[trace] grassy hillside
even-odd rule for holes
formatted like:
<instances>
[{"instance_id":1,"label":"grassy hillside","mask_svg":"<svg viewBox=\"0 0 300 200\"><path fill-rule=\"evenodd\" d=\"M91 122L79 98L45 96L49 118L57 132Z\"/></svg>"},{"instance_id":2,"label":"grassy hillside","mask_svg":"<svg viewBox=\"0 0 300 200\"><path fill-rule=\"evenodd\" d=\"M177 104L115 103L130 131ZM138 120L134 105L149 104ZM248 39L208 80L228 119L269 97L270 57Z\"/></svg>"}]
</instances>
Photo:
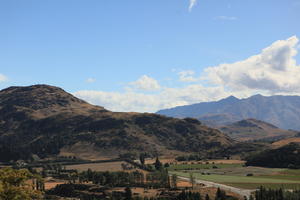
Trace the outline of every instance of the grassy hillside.
<instances>
[{"instance_id":1,"label":"grassy hillside","mask_svg":"<svg viewBox=\"0 0 300 200\"><path fill-rule=\"evenodd\" d=\"M117 113L106 110L102 107L91 105L67 93L63 90L56 87L45 85L36 85L27 87L11 87L4 90L0 91L0 157L1 161L6 161L20 159L28 159L35 155L42 158L58 154L62 152L71 154L81 157L86 158L87 154L96 154L100 156L115 156L121 153L132 152L147 152L151 154L161 154L191 152L199 152L203 154L220 150L229 147L234 144L233 140L216 129L209 128L201 124L198 120L190 119L177 119L154 114L126 113Z\"/></svg>"}]
</instances>

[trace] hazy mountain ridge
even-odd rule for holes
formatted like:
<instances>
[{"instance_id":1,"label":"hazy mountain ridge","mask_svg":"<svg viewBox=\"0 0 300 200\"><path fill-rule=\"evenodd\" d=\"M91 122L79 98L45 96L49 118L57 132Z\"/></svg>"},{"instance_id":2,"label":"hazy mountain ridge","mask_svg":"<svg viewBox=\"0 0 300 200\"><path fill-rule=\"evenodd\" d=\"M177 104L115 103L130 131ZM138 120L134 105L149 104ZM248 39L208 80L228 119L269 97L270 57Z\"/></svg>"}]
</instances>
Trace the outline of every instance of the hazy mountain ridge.
<instances>
[{"instance_id":1,"label":"hazy mountain ridge","mask_svg":"<svg viewBox=\"0 0 300 200\"><path fill-rule=\"evenodd\" d=\"M260 120L252 119L245 119L247 120L242 120L231 124L219 127L218 129L225 133L234 139L241 141L260 140L265 139L263 140L268 140L272 141L273 140L291 137L295 136L298 132L290 130L284 130L277 127L269 123Z\"/></svg>"},{"instance_id":2,"label":"hazy mountain ridge","mask_svg":"<svg viewBox=\"0 0 300 200\"><path fill-rule=\"evenodd\" d=\"M193 117L203 121L205 123L211 125L221 125L218 120L224 116L228 117L223 118L223 124L228 124L240 120L253 118L267 122L284 129L291 129L300 130L300 96L270 96L268 97L260 95L255 95L248 98L240 99L231 96L222 100L213 102L206 102L190 105L177 107L158 111L157 113L168 116L181 118L188 117Z\"/></svg>"},{"instance_id":3,"label":"hazy mountain ridge","mask_svg":"<svg viewBox=\"0 0 300 200\"><path fill-rule=\"evenodd\" d=\"M104 154L119 155L117 154L132 151L147 152L152 153L185 152L214 151L229 147L235 142L219 131L202 125L199 121L192 119L179 119L166 117L155 114L125 113L119 113L107 111L102 107L91 105L67 93L63 90L56 87L45 85L35 85L27 87L11 87L0 91L0 148L1 160L5 161L23 158L27 159L33 154L43 157L60 153L61 149L71 149L74 145L78 150L82 147L80 144L85 143L90 152L96 152Z\"/></svg>"}]
</instances>

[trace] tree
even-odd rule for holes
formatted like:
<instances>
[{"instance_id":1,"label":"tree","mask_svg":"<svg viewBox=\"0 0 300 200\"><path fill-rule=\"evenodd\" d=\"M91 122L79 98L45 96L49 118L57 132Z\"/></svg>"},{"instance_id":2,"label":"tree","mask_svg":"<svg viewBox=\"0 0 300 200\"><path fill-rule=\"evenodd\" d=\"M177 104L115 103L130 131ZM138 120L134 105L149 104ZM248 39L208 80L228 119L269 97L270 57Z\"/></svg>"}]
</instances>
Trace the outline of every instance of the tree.
<instances>
[{"instance_id":1,"label":"tree","mask_svg":"<svg viewBox=\"0 0 300 200\"><path fill-rule=\"evenodd\" d=\"M192 185L192 189L194 189L195 181L195 177L193 173L190 173L190 181Z\"/></svg>"},{"instance_id":2,"label":"tree","mask_svg":"<svg viewBox=\"0 0 300 200\"><path fill-rule=\"evenodd\" d=\"M172 186L175 188L177 188L177 175L176 174L172 174L171 180L172 182Z\"/></svg>"},{"instance_id":3,"label":"tree","mask_svg":"<svg viewBox=\"0 0 300 200\"><path fill-rule=\"evenodd\" d=\"M160 162L158 157L156 157L155 166L156 171L157 170L161 170L162 168L162 163Z\"/></svg>"},{"instance_id":4,"label":"tree","mask_svg":"<svg viewBox=\"0 0 300 200\"><path fill-rule=\"evenodd\" d=\"M37 187L36 185L32 185L27 181L31 179L37 179L27 170L15 170L11 168L2 168L4 169L0 169L0 199L3 200L29 200L36 199L34 200L42 199L42 192L35 189L35 188L40 188L40 184L41 184L39 179L37 183L39 184L39 186Z\"/></svg>"},{"instance_id":5,"label":"tree","mask_svg":"<svg viewBox=\"0 0 300 200\"><path fill-rule=\"evenodd\" d=\"M225 191L224 191L219 188L218 188L216 193L215 200L226 200L226 195Z\"/></svg>"},{"instance_id":6,"label":"tree","mask_svg":"<svg viewBox=\"0 0 300 200\"><path fill-rule=\"evenodd\" d=\"M210 198L208 194L206 194L205 199L206 200L210 200Z\"/></svg>"},{"instance_id":7,"label":"tree","mask_svg":"<svg viewBox=\"0 0 300 200\"><path fill-rule=\"evenodd\" d=\"M140 162L144 167L145 163L145 154L143 153L141 153L139 157L140 161Z\"/></svg>"},{"instance_id":8,"label":"tree","mask_svg":"<svg viewBox=\"0 0 300 200\"><path fill-rule=\"evenodd\" d=\"M75 183L78 178L78 173L76 172L71 172L73 173L69 174L69 182L75 184Z\"/></svg>"},{"instance_id":9,"label":"tree","mask_svg":"<svg viewBox=\"0 0 300 200\"><path fill-rule=\"evenodd\" d=\"M132 192L130 188L128 187L126 187L125 190L125 200L131 200L132 198Z\"/></svg>"}]
</instances>

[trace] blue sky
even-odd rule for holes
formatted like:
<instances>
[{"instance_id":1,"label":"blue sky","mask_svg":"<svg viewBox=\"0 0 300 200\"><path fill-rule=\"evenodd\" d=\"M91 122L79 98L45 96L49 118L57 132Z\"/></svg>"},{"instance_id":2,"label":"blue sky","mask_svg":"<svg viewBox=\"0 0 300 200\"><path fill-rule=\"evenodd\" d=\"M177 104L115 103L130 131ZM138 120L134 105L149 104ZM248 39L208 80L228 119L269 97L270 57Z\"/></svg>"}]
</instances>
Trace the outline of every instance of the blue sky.
<instances>
[{"instance_id":1,"label":"blue sky","mask_svg":"<svg viewBox=\"0 0 300 200\"><path fill-rule=\"evenodd\" d=\"M242 98L257 93L268 95L277 94L300 94L298 71L300 57L297 53L299 48L300 26L300 0L163 0L153 0L149 1L133 0L112 1L104 0L0 0L0 89L13 85L29 85L41 83L59 86L81 98L116 111L131 111L152 112L158 109L204 101L217 100L231 94ZM265 53L261 51L268 47L272 49ZM248 58L257 54L255 61ZM279 64L284 67L275 67ZM271 56L271 60L265 60Z\"/></svg>"}]
</instances>

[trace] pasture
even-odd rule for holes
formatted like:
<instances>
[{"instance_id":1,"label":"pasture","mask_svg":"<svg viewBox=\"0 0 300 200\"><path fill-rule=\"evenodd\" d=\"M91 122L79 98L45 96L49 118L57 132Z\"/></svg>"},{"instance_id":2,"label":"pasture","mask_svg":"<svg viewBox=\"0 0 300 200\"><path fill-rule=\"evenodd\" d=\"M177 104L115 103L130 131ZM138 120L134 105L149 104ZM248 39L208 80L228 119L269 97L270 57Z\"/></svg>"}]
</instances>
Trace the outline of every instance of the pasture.
<instances>
[{"instance_id":1,"label":"pasture","mask_svg":"<svg viewBox=\"0 0 300 200\"><path fill-rule=\"evenodd\" d=\"M170 173L174 173L179 176L186 177L190 177L190 173L192 173L196 179L201 180L213 182L231 186L239 188L250 189L255 189L261 186L264 186L268 188L279 188L281 187L287 189L300 189L300 170L281 169L277 169L257 167L245 167L241 164L181 164L177 165L171 165L169 169Z\"/></svg>"}]
</instances>

